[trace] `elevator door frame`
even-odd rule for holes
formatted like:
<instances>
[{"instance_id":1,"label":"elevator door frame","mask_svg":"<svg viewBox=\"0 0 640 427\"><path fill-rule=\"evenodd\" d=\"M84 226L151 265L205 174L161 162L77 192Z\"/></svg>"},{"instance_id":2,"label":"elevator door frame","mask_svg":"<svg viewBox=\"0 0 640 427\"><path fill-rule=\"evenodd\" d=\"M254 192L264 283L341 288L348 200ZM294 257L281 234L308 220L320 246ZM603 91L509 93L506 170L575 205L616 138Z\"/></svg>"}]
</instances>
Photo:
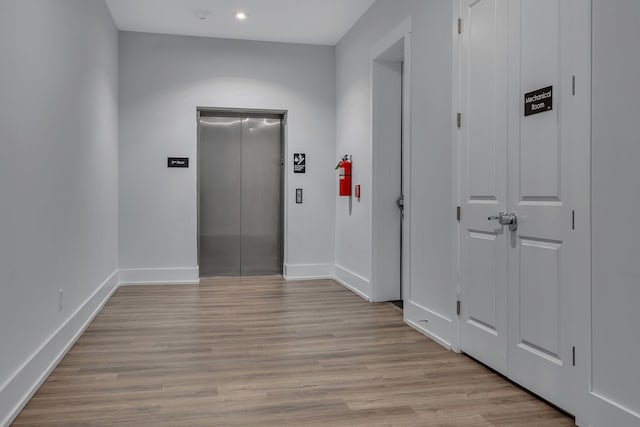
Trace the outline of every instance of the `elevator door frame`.
<instances>
[{"instance_id":1,"label":"elevator door frame","mask_svg":"<svg viewBox=\"0 0 640 427\"><path fill-rule=\"evenodd\" d=\"M287 146L286 135L287 137L287 122L288 110L254 109L225 108L209 107L196 107L196 127L197 131L196 158L195 164L196 172L196 201L197 223L197 249L196 247L198 266L200 263L200 155L201 149L200 120L201 114L213 117L267 118L278 118L282 119L280 148L281 158L280 197L280 209L279 213L281 226L280 241L280 274L283 274L286 261L286 243L287 239L286 216L287 194L286 190L287 176L287 164L286 160Z\"/></svg>"}]
</instances>

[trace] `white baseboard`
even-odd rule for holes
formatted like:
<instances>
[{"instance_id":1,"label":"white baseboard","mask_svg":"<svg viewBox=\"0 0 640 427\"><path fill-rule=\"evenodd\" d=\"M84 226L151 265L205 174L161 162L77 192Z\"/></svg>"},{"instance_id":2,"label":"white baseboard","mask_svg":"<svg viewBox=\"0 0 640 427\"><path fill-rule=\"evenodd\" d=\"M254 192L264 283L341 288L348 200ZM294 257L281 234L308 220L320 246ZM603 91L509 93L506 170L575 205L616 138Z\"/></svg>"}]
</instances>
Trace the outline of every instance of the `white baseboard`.
<instances>
[{"instance_id":1,"label":"white baseboard","mask_svg":"<svg viewBox=\"0 0 640 427\"><path fill-rule=\"evenodd\" d=\"M405 323L417 331L428 337L440 345L448 350L452 350L451 343L434 334L427 329L421 325L409 319L404 318Z\"/></svg>"},{"instance_id":2,"label":"white baseboard","mask_svg":"<svg viewBox=\"0 0 640 427\"><path fill-rule=\"evenodd\" d=\"M306 280L329 279L333 279L334 276L333 271L333 264L296 264L298 265L284 264L284 273L283 275L286 280Z\"/></svg>"},{"instance_id":3,"label":"white baseboard","mask_svg":"<svg viewBox=\"0 0 640 427\"><path fill-rule=\"evenodd\" d=\"M0 426L7 426L13 421L35 393L92 321L99 313L118 287L118 271L115 271L94 293L91 297L70 316L68 320L55 331L15 372L5 383L0 386L0 417L5 416L0 421Z\"/></svg>"},{"instance_id":4,"label":"white baseboard","mask_svg":"<svg viewBox=\"0 0 640 427\"><path fill-rule=\"evenodd\" d=\"M456 351L455 338L456 325L453 320L445 316L409 300L404 300L404 319L405 323L433 340L442 346L449 350Z\"/></svg>"},{"instance_id":5,"label":"white baseboard","mask_svg":"<svg viewBox=\"0 0 640 427\"><path fill-rule=\"evenodd\" d=\"M369 280L339 265L335 265L334 270L335 275L334 279L343 286L355 293L367 301L371 301L371 284Z\"/></svg>"},{"instance_id":6,"label":"white baseboard","mask_svg":"<svg viewBox=\"0 0 640 427\"><path fill-rule=\"evenodd\" d=\"M199 274L199 267L192 268L168 268L146 269L120 269L120 281L122 286L131 285L147 285L170 284L177 284L196 285L200 283Z\"/></svg>"}]
</instances>

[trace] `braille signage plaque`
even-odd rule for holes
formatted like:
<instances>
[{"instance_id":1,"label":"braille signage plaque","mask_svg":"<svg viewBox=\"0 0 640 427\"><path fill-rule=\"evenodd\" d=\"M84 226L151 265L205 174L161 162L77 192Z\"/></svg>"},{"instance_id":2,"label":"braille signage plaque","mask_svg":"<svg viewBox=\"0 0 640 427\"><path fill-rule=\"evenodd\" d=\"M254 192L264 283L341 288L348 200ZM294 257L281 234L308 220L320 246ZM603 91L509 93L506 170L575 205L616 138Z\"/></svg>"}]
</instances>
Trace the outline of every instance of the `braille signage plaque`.
<instances>
[{"instance_id":1,"label":"braille signage plaque","mask_svg":"<svg viewBox=\"0 0 640 427\"><path fill-rule=\"evenodd\" d=\"M545 88L530 92L524 95L524 117L545 112L553 109L553 85Z\"/></svg>"},{"instance_id":2,"label":"braille signage plaque","mask_svg":"<svg viewBox=\"0 0 640 427\"><path fill-rule=\"evenodd\" d=\"M306 173L306 154L304 153L295 153L294 156L294 173Z\"/></svg>"},{"instance_id":3,"label":"braille signage plaque","mask_svg":"<svg viewBox=\"0 0 640 427\"><path fill-rule=\"evenodd\" d=\"M187 157L169 157L168 160L168 167L171 168L188 168L189 166L189 158Z\"/></svg>"}]
</instances>

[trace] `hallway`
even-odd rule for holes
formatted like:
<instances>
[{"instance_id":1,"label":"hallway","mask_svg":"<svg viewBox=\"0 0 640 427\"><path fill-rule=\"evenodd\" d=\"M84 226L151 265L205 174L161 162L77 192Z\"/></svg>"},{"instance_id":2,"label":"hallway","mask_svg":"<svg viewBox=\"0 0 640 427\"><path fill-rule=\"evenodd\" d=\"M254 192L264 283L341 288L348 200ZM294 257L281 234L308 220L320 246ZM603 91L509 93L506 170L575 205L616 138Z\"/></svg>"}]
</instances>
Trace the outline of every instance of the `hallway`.
<instances>
[{"instance_id":1,"label":"hallway","mask_svg":"<svg viewBox=\"0 0 640 427\"><path fill-rule=\"evenodd\" d=\"M464 356L449 351L402 323L402 313L390 303L372 305L330 280L287 282L278 277L207 279L199 285L121 287L17 418L14 425L244 426L257 425L371 426L376 425L429 426L574 426L571 419Z\"/></svg>"}]
</instances>

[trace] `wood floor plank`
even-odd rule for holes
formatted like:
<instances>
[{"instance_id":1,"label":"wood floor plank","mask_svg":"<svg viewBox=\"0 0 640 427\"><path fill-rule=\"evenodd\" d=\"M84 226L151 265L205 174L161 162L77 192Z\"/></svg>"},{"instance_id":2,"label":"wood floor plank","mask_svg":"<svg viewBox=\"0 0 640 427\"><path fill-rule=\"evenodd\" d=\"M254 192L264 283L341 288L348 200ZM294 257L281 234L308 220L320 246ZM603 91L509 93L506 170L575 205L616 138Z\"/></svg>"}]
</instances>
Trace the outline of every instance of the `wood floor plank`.
<instances>
[{"instance_id":1,"label":"wood floor plank","mask_svg":"<svg viewBox=\"0 0 640 427\"><path fill-rule=\"evenodd\" d=\"M574 426L574 421L465 356L452 353L402 323L402 312L391 304L369 304L333 281L286 282L278 277L205 279L200 286L121 287L13 423L17 426L35 425L52 426L319 426L527 426L561 427Z\"/></svg>"}]
</instances>

